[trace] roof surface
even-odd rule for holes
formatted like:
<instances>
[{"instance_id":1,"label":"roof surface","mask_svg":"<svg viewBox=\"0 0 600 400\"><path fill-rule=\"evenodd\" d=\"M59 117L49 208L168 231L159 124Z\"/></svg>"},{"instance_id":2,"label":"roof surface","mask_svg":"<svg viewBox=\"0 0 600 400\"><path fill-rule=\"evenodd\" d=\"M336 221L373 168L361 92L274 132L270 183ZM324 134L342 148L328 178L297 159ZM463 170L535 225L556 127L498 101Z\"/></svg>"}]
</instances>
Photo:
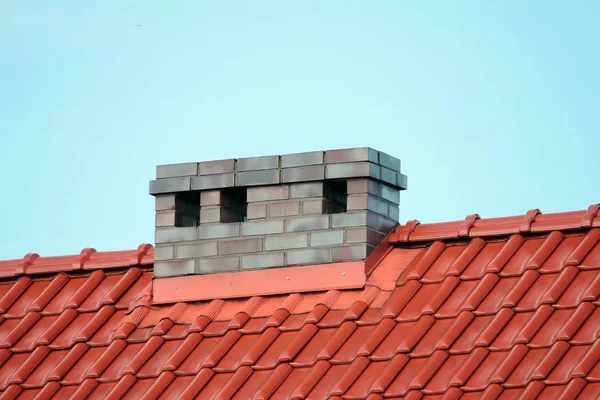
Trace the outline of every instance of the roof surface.
<instances>
[{"instance_id":1,"label":"roof surface","mask_svg":"<svg viewBox=\"0 0 600 400\"><path fill-rule=\"evenodd\" d=\"M450 399L591 399L600 398L600 228L598 213L591 215L588 211L545 215L531 212L517 218L485 220L471 216L458 223L418 225L415 221L397 229L363 289L344 290L159 305L152 305L152 249L147 244L128 252L99 253L87 248L78 256L38 258L30 254L23 259L0 262L0 382L1 398L212 399L363 398ZM488 231L474 234L475 226Z\"/></svg>"}]
</instances>

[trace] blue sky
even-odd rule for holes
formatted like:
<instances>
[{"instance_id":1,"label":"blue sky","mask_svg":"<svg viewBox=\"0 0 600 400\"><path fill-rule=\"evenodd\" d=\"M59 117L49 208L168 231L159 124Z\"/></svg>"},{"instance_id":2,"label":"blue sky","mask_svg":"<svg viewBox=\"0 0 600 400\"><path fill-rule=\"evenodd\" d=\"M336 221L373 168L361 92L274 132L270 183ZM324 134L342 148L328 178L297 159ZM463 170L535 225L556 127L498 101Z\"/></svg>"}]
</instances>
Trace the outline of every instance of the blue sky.
<instances>
[{"instance_id":1,"label":"blue sky","mask_svg":"<svg viewBox=\"0 0 600 400\"><path fill-rule=\"evenodd\" d=\"M329 1L298 2L264 1L251 2L139 1L0 2L0 166L2 173L0 259L19 258L30 251L48 256L75 253L88 246L103 250L135 248L141 242L153 242L153 199L148 193L148 181L153 178L157 164L364 146L371 146L400 158L410 186L401 199L401 222L416 218L423 222L455 220L477 211L483 218L519 214L536 207L547 213L579 209L599 201L600 139L600 44L599 3L595 1Z\"/></svg>"}]
</instances>

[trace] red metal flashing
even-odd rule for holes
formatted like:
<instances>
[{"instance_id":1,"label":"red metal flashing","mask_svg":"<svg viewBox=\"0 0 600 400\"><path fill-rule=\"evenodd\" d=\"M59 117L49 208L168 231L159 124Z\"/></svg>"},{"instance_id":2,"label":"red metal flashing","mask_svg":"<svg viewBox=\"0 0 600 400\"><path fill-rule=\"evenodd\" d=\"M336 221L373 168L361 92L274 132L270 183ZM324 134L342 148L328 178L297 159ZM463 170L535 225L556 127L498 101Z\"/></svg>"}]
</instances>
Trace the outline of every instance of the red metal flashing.
<instances>
[{"instance_id":1,"label":"red metal flashing","mask_svg":"<svg viewBox=\"0 0 600 400\"><path fill-rule=\"evenodd\" d=\"M263 270L216 274L187 276L155 279L153 283L153 304L160 304L213 299L219 299L321 291L362 288L366 283L365 266L365 261L350 262L294 267L277 268Z\"/></svg>"},{"instance_id":2,"label":"red metal flashing","mask_svg":"<svg viewBox=\"0 0 600 400\"><path fill-rule=\"evenodd\" d=\"M384 260L387 255L393 248L389 241L390 236L393 234L393 230L386 235L382 241L365 260L365 273L367 276Z\"/></svg>"}]
</instances>

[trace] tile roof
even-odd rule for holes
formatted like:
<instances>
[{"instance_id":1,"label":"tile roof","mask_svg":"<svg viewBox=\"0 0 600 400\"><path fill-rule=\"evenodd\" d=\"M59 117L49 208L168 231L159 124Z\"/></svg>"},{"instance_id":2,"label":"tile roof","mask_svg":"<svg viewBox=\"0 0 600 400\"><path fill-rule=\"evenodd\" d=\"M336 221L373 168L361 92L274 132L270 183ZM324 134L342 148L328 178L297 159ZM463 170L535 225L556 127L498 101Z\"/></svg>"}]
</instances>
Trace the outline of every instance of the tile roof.
<instances>
[{"instance_id":1,"label":"tile roof","mask_svg":"<svg viewBox=\"0 0 600 400\"><path fill-rule=\"evenodd\" d=\"M459 223L403 225L396 230L363 289L355 289L159 305L151 304L152 251L148 244L129 252L101 253L86 249L78 256L40 258L30 254L22 260L0 261L0 391L0 399L25 398L238 399L285 399L290 398L373 399L392 398L419 399L599 399L600 395L600 219L587 212L521 216L498 221L471 218ZM525 220L531 221L528 229L520 230Z\"/></svg>"}]
</instances>

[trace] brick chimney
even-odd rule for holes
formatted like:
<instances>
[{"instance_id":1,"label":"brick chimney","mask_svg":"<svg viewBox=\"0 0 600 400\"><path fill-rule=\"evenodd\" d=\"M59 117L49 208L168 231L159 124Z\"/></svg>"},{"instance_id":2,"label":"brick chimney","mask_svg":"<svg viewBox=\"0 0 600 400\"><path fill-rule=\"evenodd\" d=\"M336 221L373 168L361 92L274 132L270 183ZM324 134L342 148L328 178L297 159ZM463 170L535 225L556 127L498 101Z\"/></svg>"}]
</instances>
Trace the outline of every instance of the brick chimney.
<instances>
[{"instance_id":1,"label":"brick chimney","mask_svg":"<svg viewBox=\"0 0 600 400\"><path fill-rule=\"evenodd\" d=\"M155 260L154 273L157 278L196 274L207 274L312 264L321 264L365 259L399 220L399 192L407 187L407 177L400 173L400 160L370 147L283 155L164 165L157 166L156 179L150 182L150 192L155 198Z\"/></svg>"}]
</instances>

